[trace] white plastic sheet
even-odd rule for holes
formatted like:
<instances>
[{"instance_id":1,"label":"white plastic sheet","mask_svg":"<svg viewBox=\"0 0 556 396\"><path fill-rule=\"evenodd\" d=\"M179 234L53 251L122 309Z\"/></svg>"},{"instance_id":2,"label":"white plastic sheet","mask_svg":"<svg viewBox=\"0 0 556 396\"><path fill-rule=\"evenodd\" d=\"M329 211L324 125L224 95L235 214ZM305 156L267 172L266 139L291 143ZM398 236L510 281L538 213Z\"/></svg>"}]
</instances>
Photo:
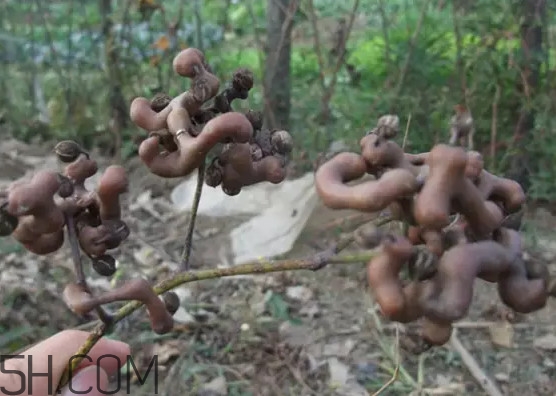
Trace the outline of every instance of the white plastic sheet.
<instances>
[{"instance_id":1,"label":"white plastic sheet","mask_svg":"<svg viewBox=\"0 0 556 396\"><path fill-rule=\"evenodd\" d=\"M213 217L230 217L244 215L254 215L248 221L238 226L230 232L231 245L233 250L233 263L237 264L259 258L270 258L289 252L304 228L318 202L318 198L314 185L314 173L308 173L298 179L287 180L277 185L265 182L244 188L238 195L231 197L224 194L220 188L203 187L203 192L198 214ZM173 205L180 211L189 211L193 200L196 182L196 173L179 185L172 191L171 198Z\"/></svg>"}]
</instances>

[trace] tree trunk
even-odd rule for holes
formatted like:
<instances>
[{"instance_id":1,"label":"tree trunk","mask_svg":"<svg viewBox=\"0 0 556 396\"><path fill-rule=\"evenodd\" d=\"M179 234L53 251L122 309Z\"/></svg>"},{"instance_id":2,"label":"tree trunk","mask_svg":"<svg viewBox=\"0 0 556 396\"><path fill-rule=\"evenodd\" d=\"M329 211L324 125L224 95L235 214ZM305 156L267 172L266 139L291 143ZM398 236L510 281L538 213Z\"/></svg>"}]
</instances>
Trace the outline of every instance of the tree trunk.
<instances>
[{"instance_id":1,"label":"tree trunk","mask_svg":"<svg viewBox=\"0 0 556 396\"><path fill-rule=\"evenodd\" d=\"M545 19L546 7L546 0L521 0L518 11L523 17L521 27L522 55L523 65L520 65L523 72L524 80L518 82L519 87L524 96L532 99L539 89L540 71L542 61L543 41L543 23ZM508 176L519 182L526 191L530 188L530 177L532 168L531 159L526 145L533 137L535 118L534 109L521 107L515 131L516 152L511 161Z\"/></svg>"},{"instance_id":2,"label":"tree trunk","mask_svg":"<svg viewBox=\"0 0 556 396\"><path fill-rule=\"evenodd\" d=\"M119 65L118 49L116 46L113 29L112 12L113 14L112 0L99 0L99 9L102 20L102 30L104 38L105 53L106 59L106 77L110 91L109 96L110 109L111 115L109 124L109 128L114 136L115 141L113 147L116 161L121 161L122 131L129 123L128 108L122 90L123 83L121 71Z\"/></svg>"},{"instance_id":3,"label":"tree trunk","mask_svg":"<svg viewBox=\"0 0 556 396\"><path fill-rule=\"evenodd\" d=\"M266 57L264 76L265 80L265 100L264 123L270 128L289 129L291 84L290 77L291 42L291 34L293 23L293 11L289 4L293 3L289 0L268 0L267 5L267 28Z\"/></svg>"}]
</instances>

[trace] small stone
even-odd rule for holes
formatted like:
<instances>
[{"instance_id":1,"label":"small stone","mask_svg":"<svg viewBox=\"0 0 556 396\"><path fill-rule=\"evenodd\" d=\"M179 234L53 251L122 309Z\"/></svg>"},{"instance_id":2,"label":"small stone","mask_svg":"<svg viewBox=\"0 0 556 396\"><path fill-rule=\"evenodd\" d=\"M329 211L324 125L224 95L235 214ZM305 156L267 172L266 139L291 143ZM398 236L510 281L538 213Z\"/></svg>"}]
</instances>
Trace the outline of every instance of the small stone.
<instances>
[{"instance_id":1,"label":"small stone","mask_svg":"<svg viewBox=\"0 0 556 396\"><path fill-rule=\"evenodd\" d=\"M215 378L208 383L202 386L199 395L205 395L224 396L228 394L227 387L227 382L224 376L220 376Z\"/></svg>"},{"instance_id":2,"label":"small stone","mask_svg":"<svg viewBox=\"0 0 556 396\"><path fill-rule=\"evenodd\" d=\"M552 351L556 350L556 335L552 334L548 334L546 335L538 338L533 341L533 346L536 348L543 350L547 350Z\"/></svg>"},{"instance_id":3,"label":"small stone","mask_svg":"<svg viewBox=\"0 0 556 396\"><path fill-rule=\"evenodd\" d=\"M293 286L287 288L286 293L287 296L292 299L304 302L309 301L313 296L313 292L308 288L304 286Z\"/></svg>"},{"instance_id":4,"label":"small stone","mask_svg":"<svg viewBox=\"0 0 556 396\"><path fill-rule=\"evenodd\" d=\"M509 375L504 373L496 373L494 376L497 381L507 383L509 380Z\"/></svg>"},{"instance_id":5,"label":"small stone","mask_svg":"<svg viewBox=\"0 0 556 396\"><path fill-rule=\"evenodd\" d=\"M552 360L548 358L545 358L542 363L544 367L551 369L556 367L556 363Z\"/></svg>"},{"instance_id":6,"label":"small stone","mask_svg":"<svg viewBox=\"0 0 556 396\"><path fill-rule=\"evenodd\" d=\"M180 306L174 314L173 317L175 322L178 323L185 325L189 325L197 323L197 321L194 316L189 313L184 307Z\"/></svg>"}]
</instances>

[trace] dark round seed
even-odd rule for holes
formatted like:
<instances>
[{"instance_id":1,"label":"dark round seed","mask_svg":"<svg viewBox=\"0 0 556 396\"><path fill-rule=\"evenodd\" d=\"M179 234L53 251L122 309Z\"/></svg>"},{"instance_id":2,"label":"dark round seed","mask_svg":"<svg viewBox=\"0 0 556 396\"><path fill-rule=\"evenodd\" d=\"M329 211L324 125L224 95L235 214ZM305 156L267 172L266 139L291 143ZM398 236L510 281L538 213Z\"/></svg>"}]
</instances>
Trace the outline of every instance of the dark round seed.
<instances>
[{"instance_id":1,"label":"dark round seed","mask_svg":"<svg viewBox=\"0 0 556 396\"><path fill-rule=\"evenodd\" d=\"M179 308L180 306L180 300L178 296L175 292L169 291L164 294L163 298L166 308L171 315L174 315Z\"/></svg>"},{"instance_id":2,"label":"dark round seed","mask_svg":"<svg viewBox=\"0 0 556 396\"><path fill-rule=\"evenodd\" d=\"M58 195L63 198L67 198L71 196L74 192L74 187L70 179L60 174L58 174L58 176L60 180L60 186L58 190Z\"/></svg>"},{"instance_id":3,"label":"dark round seed","mask_svg":"<svg viewBox=\"0 0 556 396\"><path fill-rule=\"evenodd\" d=\"M262 112L253 110L248 110L245 114L245 115L251 124L254 130L257 131L261 129L263 124L263 117Z\"/></svg>"},{"instance_id":4,"label":"dark round seed","mask_svg":"<svg viewBox=\"0 0 556 396\"><path fill-rule=\"evenodd\" d=\"M251 153L251 157L253 161L260 161L263 157L264 156L263 152L261 148L258 144L252 144L250 145Z\"/></svg>"},{"instance_id":5,"label":"dark round seed","mask_svg":"<svg viewBox=\"0 0 556 396\"><path fill-rule=\"evenodd\" d=\"M160 112L161 111L166 107L167 107L170 102L172 99L168 94L162 93L158 93L152 98L151 103L151 109L156 112Z\"/></svg>"},{"instance_id":6,"label":"dark round seed","mask_svg":"<svg viewBox=\"0 0 556 396\"><path fill-rule=\"evenodd\" d=\"M241 188L237 188L225 187L223 185L222 189L225 194L229 196L235 196L240 194L241 190Z\"/></svg>"},{"instance_id":7,"label":"dark round seed","mask_svg":"<svg viewBox=\"0 0 556 396\"><path fill-rule=\"evenodd\" d=\"M222 181L222 171L218 163L217 157L207 168L205 172L205 182L208 186L213 187L217 187Z\"/></svg>"},{"instance_id":8,"label":"dark round seed","mask_svg":"<svg viewBox=\"0 0 556 396\"><path fill-rule=\"evenodd\" d=\"M116 260L112 256L108 255L103 255L93 259L93 263L92 264L93 268L99 275L108 277L113 275L116 271Z\"/></svg>"},{"instance_id":9,"label":"dark round seed","mask_svg":"<svg viewBox=\"0 0 556 396\"><path fill-rule=\"evenodd\" d=\"M5 237L11 235L13 231L17 228L18 222L18 218L10 214L4 209L0 206L0 237Z\"/></svg>"},{"instance_id":10,"label":"dark round seed","mask_svg":"<svg viewBox=\"0 0 556 396\"><path fill-rule=\"evenodd\" d=\"M59 142L55 147L54 150L60 161L66 163L70 163L76 160L83 152L79 144L74 141L68 140Z\"/></svg>"},{"instance_id":11,"label":"dark round seed","mask_svg":"<svg viewBox=\"0 0 556 396\"><path fill-rule=\"evenodd\" d=\"M287 154L291 152L293 148L293 140L291 135L287 131L281 130L277 130L272 133L271 140L272 147L275 152L279 154Z\"/></svg>"},{"instance_id":12,"label":"dark round seed","mask_svg":"<svg viewBox=\"0 0 556 396\"><path fill-rule=\"evenodd\" d=\"M240 68L233 74L232 81L232 85L235 90L240 92L245 91L249 91L253 87L254 79L253 73L249 70L244 68ZM242 100L247 98L246 92L242 92L245 94L241 96Z\"/></svg>"}]
</instances>

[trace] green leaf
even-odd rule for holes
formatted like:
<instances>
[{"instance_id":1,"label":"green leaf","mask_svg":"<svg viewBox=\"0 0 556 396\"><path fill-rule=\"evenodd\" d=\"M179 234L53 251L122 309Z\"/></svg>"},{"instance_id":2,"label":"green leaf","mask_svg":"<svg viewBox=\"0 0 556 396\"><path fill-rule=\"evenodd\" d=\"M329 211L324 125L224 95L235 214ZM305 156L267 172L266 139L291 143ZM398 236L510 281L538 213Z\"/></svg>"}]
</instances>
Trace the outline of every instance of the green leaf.
<instances>
[{"instance_id":1,"label":"green leaf","mask_svg":"<svg viewBox=\"0 0 556 396\"><path fill-rule=\"evenodd\" d=\"M267 308L272 316L277 319L284 320L290 320L289 307L287 303L282 296L278 294L272 293L272 295L267 302Z\"/></svg>"},{"instance_id":2,"label":"green leaf","mask_svg":"<svg viewBox=\"0 0 556 396\"><path fill-rule=\"evenodd\" d=\"M4 332L0 336L0 348L5 348L14 342L21 341L21 338L33 332L35 330L31 327L24 326L20 327L17 327Z\"/></svg>"}]
</instances>

